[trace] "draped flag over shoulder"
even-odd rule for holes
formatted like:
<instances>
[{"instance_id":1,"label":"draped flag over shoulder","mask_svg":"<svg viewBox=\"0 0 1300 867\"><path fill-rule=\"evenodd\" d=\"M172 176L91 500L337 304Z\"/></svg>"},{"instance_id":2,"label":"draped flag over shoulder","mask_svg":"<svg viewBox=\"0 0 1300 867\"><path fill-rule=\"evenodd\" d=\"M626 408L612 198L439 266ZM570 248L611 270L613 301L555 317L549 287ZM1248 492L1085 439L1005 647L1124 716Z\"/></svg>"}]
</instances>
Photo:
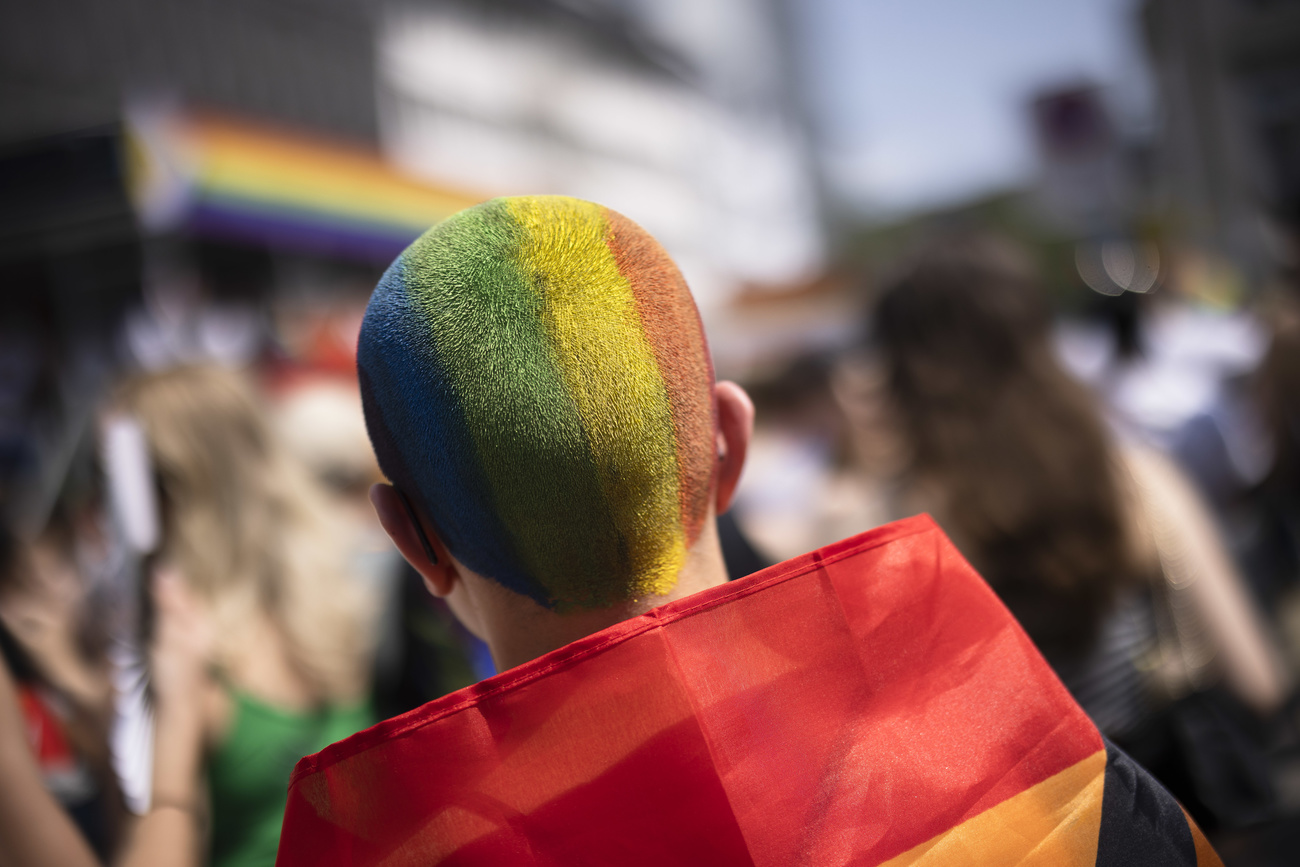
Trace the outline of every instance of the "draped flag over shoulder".
<instances>
[{"instance_id":1,"label":"draped flag over shoulder","mask_svg":"<svg viewBox=\"0 0 1300 867\"><path fill-rule=\"evenodd\" d=\"M300 762L293 775L278 865L660 865L1221 864L1209 844L1171 796L1097 732L999 601L928 517L893 523L717 588L666 605L360 733Z\"/></svg>"}]
</instances>

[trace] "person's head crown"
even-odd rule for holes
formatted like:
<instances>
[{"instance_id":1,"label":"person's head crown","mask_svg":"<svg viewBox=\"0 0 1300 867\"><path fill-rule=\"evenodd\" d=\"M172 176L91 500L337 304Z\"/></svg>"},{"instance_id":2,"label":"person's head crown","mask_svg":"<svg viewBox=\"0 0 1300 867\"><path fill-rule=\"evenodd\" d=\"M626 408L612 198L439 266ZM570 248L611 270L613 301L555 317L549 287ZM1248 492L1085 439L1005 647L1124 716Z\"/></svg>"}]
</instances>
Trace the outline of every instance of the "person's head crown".
<instances>
[{"instance_id":1,"label":"person's head crown","mask_svg":"<svg viewBox=\"0 0 1300 867\"><path fill-rule=\"evenodd\" d=\"M597 607L670 590L707 515L714 472L713 376L700 321L688 288L669 256L646 232L619 213L570 197L496 199L461 212L419 237L389 268L371 298L359 339L358 365L367 425L381 467L392 482L421 508L453 555L468 567L550 607Z\"/></svg>"}]
</instances>

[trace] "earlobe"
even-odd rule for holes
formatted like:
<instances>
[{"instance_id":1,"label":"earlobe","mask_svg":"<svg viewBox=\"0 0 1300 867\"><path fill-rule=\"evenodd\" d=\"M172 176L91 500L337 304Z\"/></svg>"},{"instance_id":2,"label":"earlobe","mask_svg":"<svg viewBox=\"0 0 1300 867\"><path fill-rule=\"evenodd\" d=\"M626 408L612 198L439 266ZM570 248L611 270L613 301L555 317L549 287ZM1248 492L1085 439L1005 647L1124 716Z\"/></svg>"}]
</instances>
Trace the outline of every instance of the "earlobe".
<instances>
[{"instance_id":1,"label":"earlobe","mask_svg":"<svg viewBox=\"0 0 1300 867\"><path fill-rule=\"evenodd\" d=\"M403 493L390 485L379 483L370 488L370 499L383 528L408 563L420 574L432 595L446 597L454 588L458 576L444 547L435 533L431 533L413 506Z\"/></svg>"},{"instance_id":2,"label":"earlobe","mask_svg":"<svg viewBox=\"0 0 1300 867\"><path fill-rule=\"evenodd\" d=\"M722 380L715 385L715 396L718 408L717 459L717 485L715 503L717 514L722 514L729 508L742 472L753 427L754 407L748 395L738 384Z\"/></svg>"}]
</instances>

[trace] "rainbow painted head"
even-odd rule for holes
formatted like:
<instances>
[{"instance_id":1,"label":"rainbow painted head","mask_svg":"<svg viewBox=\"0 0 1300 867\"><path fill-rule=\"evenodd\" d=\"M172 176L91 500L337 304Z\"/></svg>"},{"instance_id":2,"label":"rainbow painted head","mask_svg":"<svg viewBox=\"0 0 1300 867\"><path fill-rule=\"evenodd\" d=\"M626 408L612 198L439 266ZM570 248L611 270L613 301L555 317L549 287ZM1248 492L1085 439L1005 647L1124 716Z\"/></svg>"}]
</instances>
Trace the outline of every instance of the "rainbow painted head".
<instances>
[{"instance_id":1,"label":"rainbow painted head","mask_svg":"<svg viewBox=\"0 0 1300 867\"><path fill-rule=\"evenodd\" d=\"M715 468L713 374L698 313L684 280L662 247L634 222L599 205L567 197L501 198L464 210L423 234L390 266L371 298L359 339L358 364L367 425L381 467L390 480L421 508L453 555L467 567L553 609L592 608L671 590L708 513Z\"/></svg>"}]
</instances>

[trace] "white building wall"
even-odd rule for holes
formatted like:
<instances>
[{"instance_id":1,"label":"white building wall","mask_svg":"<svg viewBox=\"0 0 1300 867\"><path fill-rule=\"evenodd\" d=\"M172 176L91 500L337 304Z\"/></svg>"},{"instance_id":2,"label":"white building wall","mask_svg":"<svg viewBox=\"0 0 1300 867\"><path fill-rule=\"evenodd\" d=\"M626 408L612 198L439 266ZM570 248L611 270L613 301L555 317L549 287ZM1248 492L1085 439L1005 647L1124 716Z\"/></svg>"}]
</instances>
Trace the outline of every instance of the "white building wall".
<instances>
[{"instance_id":1,"label":"white building wall","mask_svg":"<svg viewBox=\"0 0 1300 867\"><path fill-rule=\"evenodd\" d=\"M621 59L562 27L472 17L452 9L406 9L390 13L379 29L377 57L381 140L390 156L404 167L438 181L490 194L563 193L602 202L643 224L677 259L696 293L706 318L744 284L779 284L811 275L822 264L823 246L813 189L806 179L797 136L773 100L763 100L761 39L744 52L731 44L741 20L757 31L763 20L741 14L748 3L726 0L710 14L698 11L713 4L669 2L646 4L645 30L682 54L695 69L689 81Z\"/></svg>"}]
</instances>

